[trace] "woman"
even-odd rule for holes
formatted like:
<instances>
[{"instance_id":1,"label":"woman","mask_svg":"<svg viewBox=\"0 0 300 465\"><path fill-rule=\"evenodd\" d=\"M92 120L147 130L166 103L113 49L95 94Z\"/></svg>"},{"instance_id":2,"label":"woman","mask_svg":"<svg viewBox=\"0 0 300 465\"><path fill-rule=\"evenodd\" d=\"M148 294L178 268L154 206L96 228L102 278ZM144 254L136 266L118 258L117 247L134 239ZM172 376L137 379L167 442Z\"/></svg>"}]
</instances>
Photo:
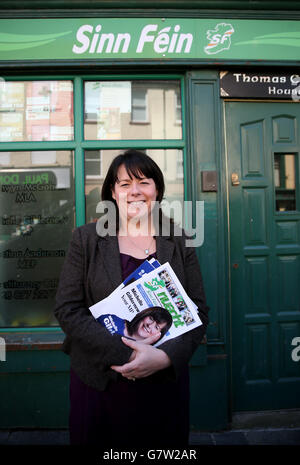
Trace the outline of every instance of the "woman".
<instances>
[{"instance_id":1,"label":"woman","mask_svg":"<svg viewBox=\"0 0 300 465\"><path fill-rule=\"evenodd\" d=\"M172 230L166 235L163 225L164 218L159 209L159 225L154 220L156 210L164 195L164 180L161 170L151 158L139 151L129 150L114 159L109 169L102 188L102 200L114 202L117 210L116 225L117 235L98 235L95 222L75 229L61 274L56 303L55 314L66 336L63 349L71 358L70 391L70 432L71 444L97 444L117 446L187 446L189 433L189 379L188 362L204 335L208 322L206 305L200 269L194 249L185 247L186 235L177 236ZM158 339L158 335L153 336L147 344L111 334L92 317L89 307L107 296L146 259L154 256L161 263L169 262L190 297L196 304L203 325L163 344L156 348L151 345Z\"/></svg>"},{"instance_id":2,"label":"woman","mask_svg":"<svg viewBox=\"0 0 300 465\"><path fill-rule=\"evenodd\" d=\"M136 315L131 321L125 320L113 314L108 314L100 315L96 320L103 325L112 335L116 333L132 339L148 343L148 340L152 341L153 337L157 335L160 337L154 342L158 342L165 335L172 324L172 318L168 310L164 308L155 306L155 307L146 308Z\"/></svg>"}]
</instances>

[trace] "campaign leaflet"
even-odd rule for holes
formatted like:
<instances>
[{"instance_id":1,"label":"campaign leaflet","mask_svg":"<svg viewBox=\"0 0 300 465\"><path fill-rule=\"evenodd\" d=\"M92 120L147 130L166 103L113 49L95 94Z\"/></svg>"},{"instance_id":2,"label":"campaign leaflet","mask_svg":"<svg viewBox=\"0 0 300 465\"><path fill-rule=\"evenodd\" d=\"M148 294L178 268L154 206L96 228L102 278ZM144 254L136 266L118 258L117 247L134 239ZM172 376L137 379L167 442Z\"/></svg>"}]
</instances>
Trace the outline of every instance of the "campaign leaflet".
<instances>
[{"instance_id":1,"label":"campaign leaflet","mask_svg":"<svg viewBox=\"0 0 300 465\"><path fill-rule=\"evenodd\" d=\"M158 267L160 264L157 259L151 258L150 260L146 260L129 275L109 296L101 301L102 302L107 299L110 299L112 295L118 291L120 289L121 289L128 284L133 282L141 277L143 274L148 273Z\"/></svg>"},{"instance_id":2,"label":"campaign leaflet","mask_svg":"<svg viewBox=\"0 0 300 465\"><path fill-rule=\"evenodd\" d=\"M131 322L138 313L150 307L158 306L166 309L170 314L172 318L172 323L167 333L153 346L157 347L166 341L202 325L196 306L188 296L168 261L148 273L143 273L140 278L124 287L119 286L112 294L105 299L91 306L90 310L95 319L103 324L103 317L115 328L111 331L120 332L116 330L118 324L124 325L125 320ZM115 323L110 316L115 317L119 323Z\"/></svg>"},{"instance_id":3,"label":"campaign leaflet","mask_svg":"<svg viewBox=\"0 0 300 465\"><path fill-rule=\"evenodd\" d=\"M150 261L146 260L128 276L123 282L121 286L122 287L123 287L131 283L140 278L143 274L151 272L153 270L159 266L160 266L160 263L155 259L153 257Z\"/></svg>"}]
</instances>

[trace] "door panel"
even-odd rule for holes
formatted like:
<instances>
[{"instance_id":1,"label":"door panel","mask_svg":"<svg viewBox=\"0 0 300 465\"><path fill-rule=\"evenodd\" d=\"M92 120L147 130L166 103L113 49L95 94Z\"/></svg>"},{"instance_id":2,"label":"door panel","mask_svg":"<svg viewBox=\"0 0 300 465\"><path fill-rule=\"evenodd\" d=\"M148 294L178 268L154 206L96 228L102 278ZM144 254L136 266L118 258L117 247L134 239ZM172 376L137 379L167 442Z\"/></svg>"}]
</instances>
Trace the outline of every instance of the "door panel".
<instances>
[{"instance_id":1,"label":"door panel","mask_svg":"<svg viewBox=\"0 0 300 465\"><path fill-rule=\"evenodd\" d=\"M291 103L239 102L227 102L225 106L226 135L229 193L230 247L232 320L232 362L233 410L238 411L300 407L300 363L292 360L292 338L300 336L300 206L299 198L300 105ZM231 177L233 173L239 178L234 184Z\"/></svg>"}]
</instances>

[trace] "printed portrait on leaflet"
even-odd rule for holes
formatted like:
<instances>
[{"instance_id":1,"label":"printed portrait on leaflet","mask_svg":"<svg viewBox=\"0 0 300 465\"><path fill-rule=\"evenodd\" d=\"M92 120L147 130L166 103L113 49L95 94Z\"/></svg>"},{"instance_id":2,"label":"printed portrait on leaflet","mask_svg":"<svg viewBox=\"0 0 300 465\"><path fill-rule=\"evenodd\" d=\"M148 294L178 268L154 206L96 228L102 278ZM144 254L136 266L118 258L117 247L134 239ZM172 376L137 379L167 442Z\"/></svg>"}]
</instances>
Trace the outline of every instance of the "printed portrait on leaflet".
<instances>
[{"instance_id":1,"label":"printed portrait on leaflet","mask_svg":"<svg viewBox=\"0 0 300 465\"><path fill-rule=\"evenodd\" d=\"M148 308L142 311L135 316L132 321L125 320L113 314L105 314L98 317L97 321L101 323L112 335L116 333L135 340L140 341L144 340L158 333L161 333L159 340L167 333L172 324L172 318L169 312L164 308L156 306Z\"/></svg>"}]
</instances>

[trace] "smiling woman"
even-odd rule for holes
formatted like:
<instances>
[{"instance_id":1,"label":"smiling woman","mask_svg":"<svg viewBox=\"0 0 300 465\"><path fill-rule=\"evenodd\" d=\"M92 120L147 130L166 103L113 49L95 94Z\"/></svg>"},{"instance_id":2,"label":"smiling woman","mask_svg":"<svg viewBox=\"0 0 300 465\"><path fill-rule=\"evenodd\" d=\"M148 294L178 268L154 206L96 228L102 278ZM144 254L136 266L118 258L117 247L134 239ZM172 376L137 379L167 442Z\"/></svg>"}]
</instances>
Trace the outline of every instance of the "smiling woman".
<instances>
[{"instance_id":1,"label":"smiling woman","mask_svg":"<svg viewBox=\"0 0 300 465\"><path fill-rule=\"evenodd\" d=\"M102 200L114 201L118 212L118 239L120 252L127 254L139 259L146 258L148 255L156 252L156 246L154 237L155 233L155 228L153 222L152 210L162 200L165 189L164 180L160 169L152 159L143 153L135 150L129 150L124 154L117 156L113 161L109 169L102 188Z\"/></svg>"},{"instance_id":2,"label":"smiling woman","mask_svg":"<svg viewBox=\"0 0 300 465\"><path fill-rule=\"evenodd\" d=\"M118 171L118 177L112 192L112 196L118 205L119 213L123 220L128 223L131 217L137 217L148 216L151 211L153 204L156 200L158 194L154 180L146 177L141 173L136 173L137 177L127 172L125 165L121 165Z\"/></svg>"},{"instance_id":3,"label":"smiling woman","mask_svg":"<svg viewBox=\"0 0 300 465\"><path fill-rule=\"evenodd\" d=\"M98 237L95 222L75 229L61 276L55 313L67 337L64 344L65 350L71 357L70 409L70 438L72 444L99 444L99 437L104 445L123 446L165 446L170 444L187 447L189 434L189 373L188 362L202 339L208 322L207 311L200 270L194 249L185 247L185 234L179 236L172 231L165 237L152 219L153 201L161 219L160 203L164 195L165 185L162 173L155 161L141 151L129 150L113 159L102 186L102 201L113 201L117 212L116 235ZM148 312L138 314L134 321L129 322L114 320L116 309L112 307L110 312L99 325L88 309L97 302L104 299L148 257L155 257L162 263L169 262L190 297L197 305L202 325L180 336L162 343L158 348L153 346L167 330L173 319L167 309L159 308L159 317L152 309ZM141 415L141 407L146 399L161 399L166 415L151 415ZM134 223L134 235L130 226ZM120 332L127 337L121 337Z\"/></svg>"}]
</instances>

